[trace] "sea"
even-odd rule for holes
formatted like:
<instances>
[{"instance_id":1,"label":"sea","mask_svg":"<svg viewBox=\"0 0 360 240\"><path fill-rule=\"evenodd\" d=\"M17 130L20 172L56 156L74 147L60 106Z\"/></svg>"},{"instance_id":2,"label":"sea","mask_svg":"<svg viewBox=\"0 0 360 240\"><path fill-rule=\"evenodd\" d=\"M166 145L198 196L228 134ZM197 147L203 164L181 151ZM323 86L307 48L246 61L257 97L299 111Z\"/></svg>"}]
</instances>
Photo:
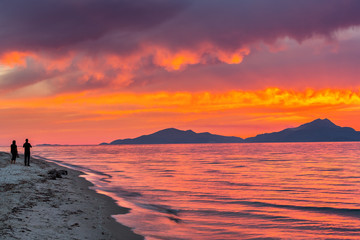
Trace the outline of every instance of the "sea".
<instances>
[{"instance_id":1,"label":"sea","mask_svg":"<svg viewBox=\"0 0 360 240\"><path fill-rule=\"evenodd\" d=\"M176 144L154 145L110 145L88 146L35 146L32 152L33 156L58 163L67 167L84 172L84 177L94 184L94 189L113 198L121 206L131 209L130 213L112 216L120 223L130 227L137 233L145 236L146 240L194 240L285 239L360 239L360 142L338 142L336 143L255 143L223 144Z\"/></svg>"}]
</instances>

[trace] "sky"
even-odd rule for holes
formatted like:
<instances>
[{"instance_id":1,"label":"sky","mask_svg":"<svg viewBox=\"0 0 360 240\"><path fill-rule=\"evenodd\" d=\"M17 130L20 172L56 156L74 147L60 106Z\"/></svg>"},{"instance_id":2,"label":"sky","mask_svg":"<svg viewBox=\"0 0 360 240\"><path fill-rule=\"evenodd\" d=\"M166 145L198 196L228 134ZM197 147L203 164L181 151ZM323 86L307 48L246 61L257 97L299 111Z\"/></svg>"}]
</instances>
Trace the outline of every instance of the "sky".
<instances>
[{"instance_id":1,"label":"sky","mask_svg":"<svg viewBox=\"0 0 360 240\"><path fill-rule=\"evenodd\" d=\"M360 110L360 0L271 0L143 0L139 1L123 0L31 0L2 0L0 7L0 145L9 145L13 139L21 143L26 137L34 144L94 144L151 133L169 127L245 138L267 132L277 131L302 124L318 118L328 118L338 125L352 127L360 131Z\"/></svg>"}]
</instances>

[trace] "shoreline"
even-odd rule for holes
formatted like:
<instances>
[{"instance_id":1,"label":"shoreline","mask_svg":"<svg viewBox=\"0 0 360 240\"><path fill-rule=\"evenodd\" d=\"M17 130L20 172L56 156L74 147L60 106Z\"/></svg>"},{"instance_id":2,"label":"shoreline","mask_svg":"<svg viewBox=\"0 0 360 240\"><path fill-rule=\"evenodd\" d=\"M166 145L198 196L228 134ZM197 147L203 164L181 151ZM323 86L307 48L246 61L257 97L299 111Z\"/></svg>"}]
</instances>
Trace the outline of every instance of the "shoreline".
<instances>
[{"instance_id":1,"label":"shoreline","mask_svg":"<svg viewBox=\"0 0 360 240\"><path fill-rule=\"evenodd\" d=\"M130 209L118 206L113 199L105 195L101 194L90 188L93 184L80 176L85 173L42 160L31 158L30 167L24 166L22 156L18 158L16 164L10 164L10 155L4 152L0 152L0 203L2 207L0 209L0 235L9 239L92 239L139 240L144 239L144 237L134 233L130 228L120 224L111 215L128 213ZM68 174L54 180L49 179L47 172L52 169L61 170L66 170Z\"/></svg>"}]
</instances>

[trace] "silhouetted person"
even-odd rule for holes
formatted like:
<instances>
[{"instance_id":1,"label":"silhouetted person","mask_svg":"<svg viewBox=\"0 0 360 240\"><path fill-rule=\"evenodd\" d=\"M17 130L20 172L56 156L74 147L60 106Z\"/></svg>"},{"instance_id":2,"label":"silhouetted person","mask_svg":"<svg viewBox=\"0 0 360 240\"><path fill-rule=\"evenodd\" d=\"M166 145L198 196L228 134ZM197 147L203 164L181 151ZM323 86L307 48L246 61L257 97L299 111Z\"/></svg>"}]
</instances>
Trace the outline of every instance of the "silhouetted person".
<instances>
[{"instance_id":1,"label":"silhouetted person","mask_svg":"<svg viewBox=\"0 0 360 240\"><path fill-rule=\"evenodd\" d=\"M28 139L26 139L24 145L23 143L24 153L24 162L25 166L30 166L30 148L32 148L31 144L28 141Z\"/></svg>"},{"instance_id":2,"label":"silhouetted person","mask_svg":"<svg viewBox=\"0 0 360 240\"><path fill-rule=\"evenodd\" d=\"M14 139L13 141L10 147L11 147L11 156L12 154L11 159L11 164L13 163L15 164L17 156L18 156L18 152L16 142Z\"/></svg>"}]
</instances>

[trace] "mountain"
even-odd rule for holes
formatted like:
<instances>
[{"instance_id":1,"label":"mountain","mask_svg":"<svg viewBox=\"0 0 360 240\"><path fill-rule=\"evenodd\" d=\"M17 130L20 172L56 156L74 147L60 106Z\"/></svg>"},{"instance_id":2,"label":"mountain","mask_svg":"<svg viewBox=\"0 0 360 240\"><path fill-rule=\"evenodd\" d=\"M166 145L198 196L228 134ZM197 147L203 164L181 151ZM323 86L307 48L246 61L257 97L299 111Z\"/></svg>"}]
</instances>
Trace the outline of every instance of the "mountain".
<instances>
[{"instance_id":1,"label":"mountain","mask_svg":"<svg viewBox=\"0 0 360 240\"><path fill-rule=\"evenodd\" d=\"M288 128L278 132L260 134L254 137L244 139L237 137L230 137L212 134L207 132L201 133L196 133L191 130L184 131L173 128L164 129L149 135L145 135L132 139L120 139L113 141L110 143L102 143L99 145L135 144L165 144L188 143L237 143L276 142L325 142L348 141L360 141L360 132L356 131L352 128L348 127L341 127L336 125L327 119L317 119L313 121L294 128Z\"/></svg>"},{"instance_id":2,"label":"mountain","mask_svg":"<svg viewBox=\"0 0 360 240\"><path fill-rule=\"evenodd\" d=\"M110 145L127 144L169 144L190 143L238 143L243 142L243 139L238 137L230 137L212 134L207 132L201 133L196 133L191 130L184 131L173 128L169 128L167 129L161 130L152 134L146 135L141 136L133 139L119 139L111 142ZM104 145L107 143L103 143L100 145Z\"/></svg>"},{"instance_id":3,"label":"mountain","mask_svg":"<svg viewBox=\"0 0 360 240\"><path fill-rule=\"evenodd\" d=\"M288 128L278 132L260 134L256 136L245 139L245 142L305 142L322 142L345 141L360 141L360 132L356 131L352 128L348 127L341 127L336 125L327 119L317 119L309 123L307 123L295 128Z\"/></svg>"},{"instance_id":4,"label":"mountain","mask_svg":"<svg viewBox=\"0 0 360 240\"><path fill-rule=\"evenodd\" d=\"M48 147L48 146L52 147L52 146L56 147L57 146L72 146L70 145L56 144L50 144L44 143L46 144L38 144L35 146L44 146Z\"/></svg>"}]
</instances>

